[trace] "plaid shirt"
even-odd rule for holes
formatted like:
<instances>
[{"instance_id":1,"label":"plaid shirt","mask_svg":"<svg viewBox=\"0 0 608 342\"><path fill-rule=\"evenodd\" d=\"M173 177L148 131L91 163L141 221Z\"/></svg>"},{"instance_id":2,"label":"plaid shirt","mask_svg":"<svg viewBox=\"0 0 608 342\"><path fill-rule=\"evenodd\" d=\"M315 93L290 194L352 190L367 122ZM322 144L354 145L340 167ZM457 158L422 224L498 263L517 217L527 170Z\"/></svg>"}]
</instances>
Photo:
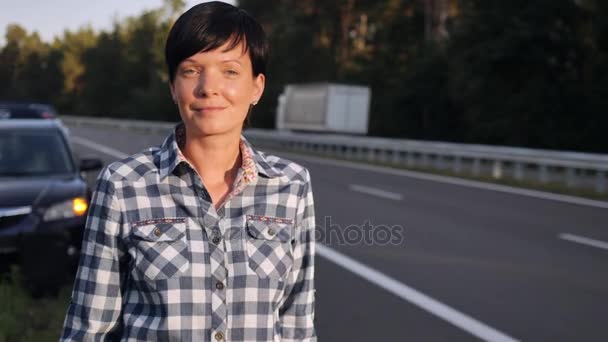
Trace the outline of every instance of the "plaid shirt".
<instances>
[{"instance_id":1,"label":"plaid shirt","mask_svg":"<svg viewBox=\"0 0 608 342\"><path fill-rule=\"evenodd\" d=\"M183 146L184 126L180 123L163 144L109 165L100 174L87 219L81 255L71 300L65 320L61 341L317 341L314 326L314 208L309 173L305 168L293 162L253 150L243 137L240 144L242 164L231 192L217 211L198 174L181 153L179 146Z\"/></svg>"}]
</instances>

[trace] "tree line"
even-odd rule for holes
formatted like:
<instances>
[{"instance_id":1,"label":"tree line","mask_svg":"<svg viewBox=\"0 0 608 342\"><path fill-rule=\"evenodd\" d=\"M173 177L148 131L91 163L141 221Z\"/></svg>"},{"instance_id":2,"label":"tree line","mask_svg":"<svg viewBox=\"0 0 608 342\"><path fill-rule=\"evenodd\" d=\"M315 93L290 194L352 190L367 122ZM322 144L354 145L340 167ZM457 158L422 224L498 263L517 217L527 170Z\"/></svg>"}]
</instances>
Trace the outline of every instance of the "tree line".
<instances>
[{"instance_id":1,"label":"tree line","mask_svg":"<svg viewBox=\"0 0 608 342\"><path fill-rule=\"evenodd\" d=\"M278 96L287 83L330 82L367 85L372 88L369 135L419 139L600 152L608 153L608 116L604 112L608 107L608 21L608 2L600 0L240 0L239 5L259 19L269 35L272 49L267 78L267 90L252 118L253 127L273 127ZM6 44L0 48L0 98L49 102L67 114L124 117L153 120L178 120L179 116L170 98L163 56L164 41L173 21L184 8L181 0L165 0L163 7L115 22L112 29L101 33L86 27L74 32L66 31L51 43L43 42L35 32L29 33L17 24L6 27Z\"/></svg>"}]
</instances>

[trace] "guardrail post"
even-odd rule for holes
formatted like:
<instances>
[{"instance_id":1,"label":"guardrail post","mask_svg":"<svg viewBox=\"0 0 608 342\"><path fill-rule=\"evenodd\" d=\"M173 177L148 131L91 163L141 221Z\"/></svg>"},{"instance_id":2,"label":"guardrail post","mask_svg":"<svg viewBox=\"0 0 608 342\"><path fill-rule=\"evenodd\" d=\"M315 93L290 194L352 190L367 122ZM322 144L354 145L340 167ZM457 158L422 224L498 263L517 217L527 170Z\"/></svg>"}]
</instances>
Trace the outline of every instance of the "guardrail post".
<instances>
[{"instance_id":1,"label":"guardrail post","mask_svg":"<svg viewBox=\"0 0 608 342\"><path fill-rule=\"evenodd\" d=\"M460 173L462 170L462 158L458 156L454 156L452 167L453 172L458 173Z\"/></svg>"},{"instance_id":2,"label":"guardrail post","mask_svg":"<svg viewBox=\"0 0 608 342\"><path fill-rule=\"evenodd\" d=\"M383 163L386 163L388 160L388 150L380 149L378 152L378 160Z\"/></svg>"},{"instance_id":3,"label":"guardrail post","mask_svg":"<svg viewBox=\"0 0 608 342\"><path fill-rule=\"evenodd\" d=\"M393 164L401 164L401 151L397 150L393 150L392 161Z\"/></svg>"},{"instance_id":4,"label":"guardrail post","mask_svg":"<svg viewBox=\"0 0 608 342\"><path fill-rule=\"evenodd\" d=\"M354 159L354 151L352 147L353 146L346 145L345 148L344 155L346 159Z\"/></svg>"},{"instance_id":5,"label":"guardrail post","mask_svg":"<svg viewBox=\"0 0 608 342\"><path fill-rule=\"evenodd\" d=\"M444 161L442 155L438 154L436 155L435 156L435 167L436 169L443 170L444 168Z\"/></svg>"},{"instance_id":6,"label":"guardrail post","mask_svg":"<svg viewBox=\"0 0 608 342\"><path fill-rule=\"evenodd\" d=\"M567 168L566 171L566 183L567 187L571 188L575 187L576 183L576 175L575 171L577 171L573 168Z\"/></svg>"},{"instance_id":7,"label":"guardrail post","mask_svg":"<svg viewBox=\"0 0 608 342\"><path fill-rule=\"evenodd\" d=\"M395 159L395 155L398 155L398 151L394 150L385 150L384 155L385 155L386 163L391 164L392 164Z\"/></svg>"},{"instance_id":8,"label":"guardrail post","mask_svg":"<svg viewBox=\"0 0 608 342\"><path fill-rule=\"evenodd\" d=\"M524 176L524 167L523 163L519 162L516 162L514 165L514 178L519 181L523 180Z\"/></svg>"},{"instance_id":9,"label":"guardrail post","mask_svg":"<svg viewBox=\"0 0 608 342\"><path fill-rule=\"evenodd\" d=\"M596 184L595 188L596 192L601 193L607 192L606 191L606 171L597 171L596 174Z\"/></svg>"},{"instance_id":10,"label":"guardrail post","mask_svg":"<svg viewBox=\"0 0 608 342\"><path fill-rule=\"evenodd\" d=\"M495 160L493 164L492 173L492 177L496 179L498 179L502 178L503 173L502 162L499 160Z\"/></svg>"},{"instance_id":11,"label":"guardrail post","mask_svg":"<svg viewBox=\"0 0 608 342\"><path fill-rule=\"evenodd\" d=\"M361 146L358 146L356 149L357 158L358 160L362 160L365 159L364 150Z\"/></svg>"},{"instance_id":12,"label":"guardrail post","mask_svg":"<svg viewBox=\"0 0 608 342\"><path fill-rule=\"evenodd\" d=\"M425 168L428 168L429 164L429 158L428 154L424 153L421 153L421 166Z\"/></svg>"},{"instance_id":13,"label":"guardrail post","mask_svg":"<svg viewBox=\"0 0 608 342\"><path fill-rule=\"evenodd\" d=\"M367 161L374 161L374 154L375 152L373 148L369 148L368 150L367 157Z\"/></svg>"},{"instance_id":14,"label":"guardrail post","mask_svg":"<svg viewBox=\"0 0 608 342\"><path fill-rule=\"evenodd\" d=\"M540 164L538 170L539 168L539 173L538 175L540 183L545 184L548 182L548 169L547 165L543 164Z\"/></svg>"},{"instance_id":15,"label":"guardrail post","mask_svg":"<svg viewBox=\"0 0 608 342\"><path fill-rule=\"evenodd\" d=\"M473 159L472 168L472 174L476 176L478 176L480 173L480 159L476 158Z\"/></svg>"},{"instance_id":16,"label":"guardrail post","mask_svg":"<svg viewBox=\"0 0 608 342\"><path fill-rule=\"evenodd\" d=\"M414 152L412 151L408 151L407 153L406 160L406 164L408 167L412 167L415 165L415 161Z\"/></svg>"}]
</instances>

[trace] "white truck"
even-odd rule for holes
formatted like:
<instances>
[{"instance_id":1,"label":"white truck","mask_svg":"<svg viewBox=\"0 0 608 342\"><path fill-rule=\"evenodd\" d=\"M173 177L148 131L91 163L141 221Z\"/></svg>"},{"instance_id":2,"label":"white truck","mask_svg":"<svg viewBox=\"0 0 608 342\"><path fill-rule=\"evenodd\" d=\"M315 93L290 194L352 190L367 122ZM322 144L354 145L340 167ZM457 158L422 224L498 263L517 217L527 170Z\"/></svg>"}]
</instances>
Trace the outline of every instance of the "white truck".
<instances>
[{"instance_id":1,"label":"white truck","mask_svg":"<svg viewBox=\"0 0 608 342\"><path fill-rule=\"evenodd\" d=\"M326 83L312 83L308 84L295 84L287 85L279 98L276 119L276 130L300 130L307 131L361 134L365 135L368 131L369 111L371 91L369 87Z\"/></svg>"}]
</instances>

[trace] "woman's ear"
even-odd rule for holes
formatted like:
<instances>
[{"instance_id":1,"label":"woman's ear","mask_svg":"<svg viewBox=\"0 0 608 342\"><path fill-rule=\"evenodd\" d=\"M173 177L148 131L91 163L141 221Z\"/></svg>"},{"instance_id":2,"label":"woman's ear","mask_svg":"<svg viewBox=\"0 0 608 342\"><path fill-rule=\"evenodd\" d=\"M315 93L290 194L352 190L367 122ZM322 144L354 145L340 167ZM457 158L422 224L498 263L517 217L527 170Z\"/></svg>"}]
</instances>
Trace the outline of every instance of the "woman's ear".
<instances>
[{"instance_id":1,"label":"woman's ear","mask_svg":"<svg viewBox=\"0 0 608 342\"><path fill-rule=\"evenodd\" d=\"M255 105L256 104L258 103L264 91L265 85L265 75L261 73L254 78L254 91L252 95L251 103Z\"/></svg>"},{"instance_id":2,"label":"woman's ear","mask_svg":"<svg viewBox=\"0 0 608 342\"><path fill-rule=\"evenodd\" d=\"M171 83L170 81L169 86L171 97L174 103L177 104L176 93L175 95L174 87L172 81Z\"/></svg>"}]
</instances>

